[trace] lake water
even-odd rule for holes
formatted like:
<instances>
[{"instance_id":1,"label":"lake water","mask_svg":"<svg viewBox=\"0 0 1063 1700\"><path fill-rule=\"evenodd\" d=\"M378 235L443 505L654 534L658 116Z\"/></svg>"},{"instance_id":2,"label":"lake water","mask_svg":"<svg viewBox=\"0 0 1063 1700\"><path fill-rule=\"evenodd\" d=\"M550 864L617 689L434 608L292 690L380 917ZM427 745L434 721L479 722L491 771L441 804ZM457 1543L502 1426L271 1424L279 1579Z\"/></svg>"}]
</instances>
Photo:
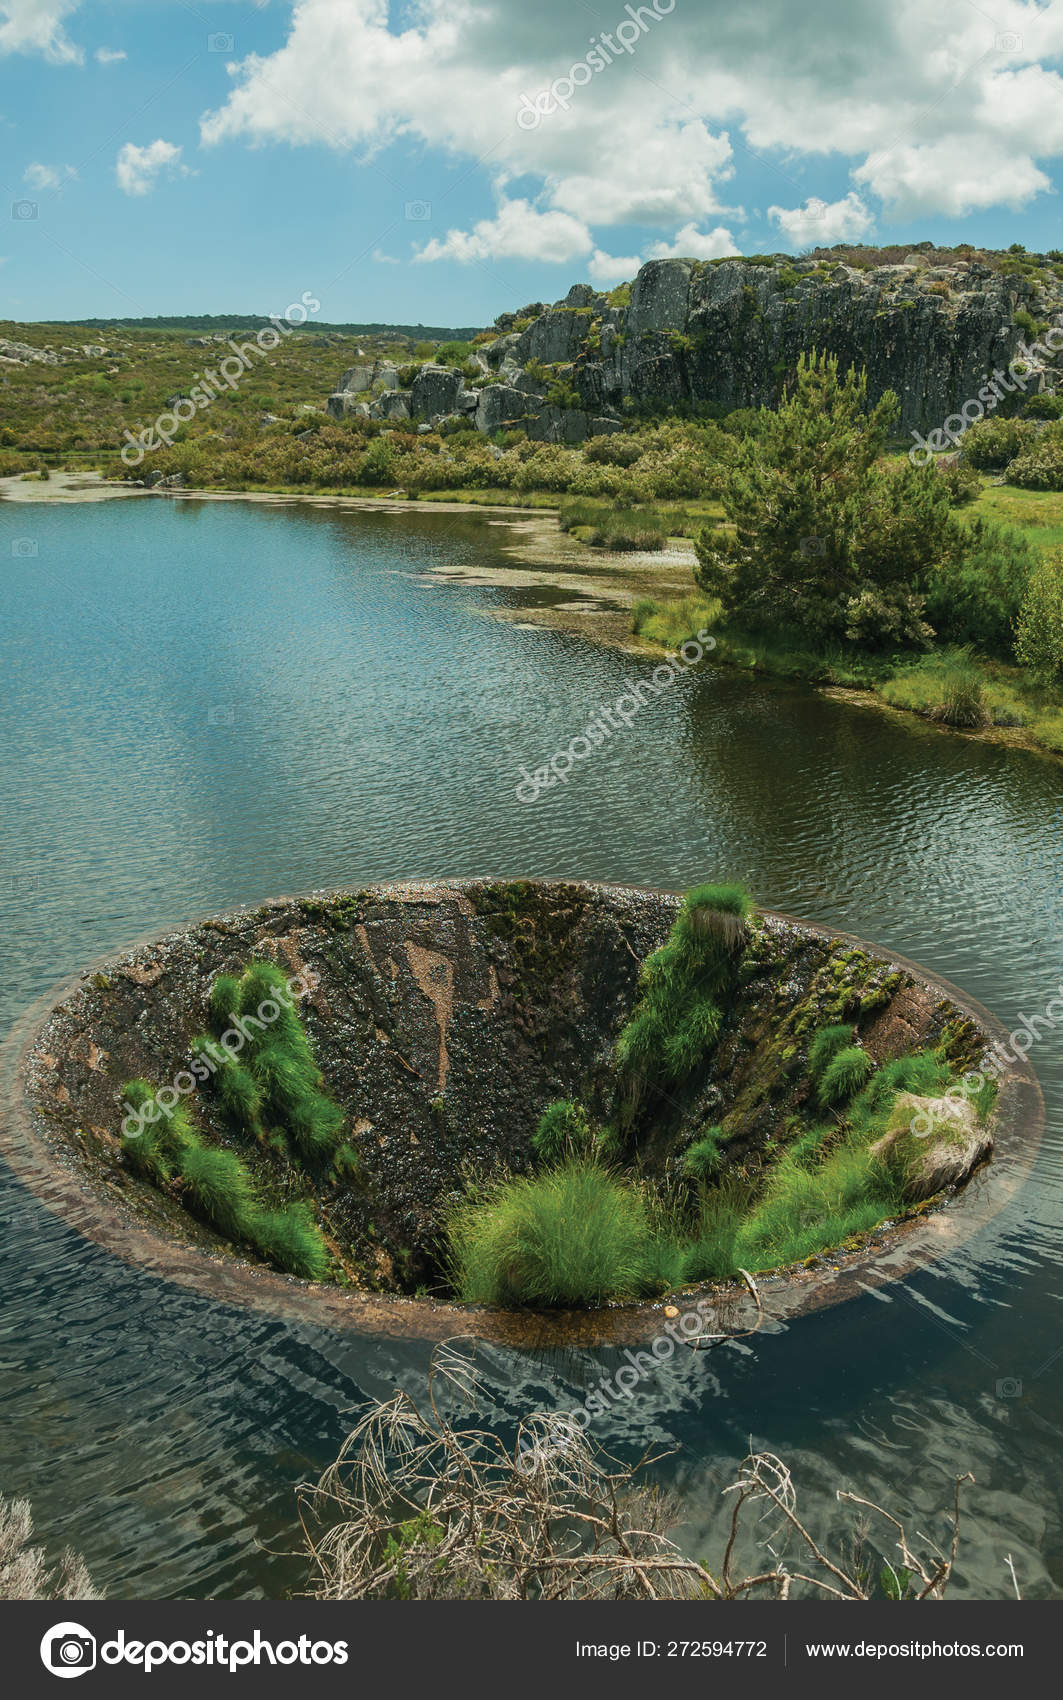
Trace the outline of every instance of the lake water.
<instances>
[{"instance_id":1,"label":"lake water","mask_svg":"<svg viewBox=\"0 0 1063 1700\"><path fill-rule=\"evenodd\" d=\"M709 877L744 879L761 903L879 940L959 983L1008 1025L1042 1011L1063 980L1063 769L1032 754L970 742L802 690L762 684L709 666L681 680L533 806L516 800L518 777L562 748L650 664L570 636L486 618L518 593L427 579L432 565L497 566L509 532L480 515L360 512L234 502L131 500L80 506L0 505L0 941L0 1022L5 1028L54 981L144 933L275 894L394 878L471 875L558 876L680 888ZM276 1595L299 1585L293 1488L332 1458L362 1397L423 1385L426 1345L364 1340L223 1308L115 1261L57 1221L4 1172L0 1253L0 1492L30 1494L42 1538L82 1549L99 1584L124 1597ZM843 1528L833 1489L866 1491L938 1530L956 1469L973 1470L956 1593L992 1598L1009 1592L1008 1553L1030 1598L1063 1589L1063 1234L1063 1046L1049 1034L1032 1054L1049 1109L1037 1170L1015 1203L948 1260L884 1290L733 1347L674 1360L595 1435L628 1458L652 1440L680 1448L657 1472L681 1493L690 1551L718 1553L720 1494L751 1438L792 1464L808 1518L825 1538ZM489 1420L571 1405L617 1361L609 1352L541 1357L494 1350L479 1353Z\"/></svg>"}]
</instances>

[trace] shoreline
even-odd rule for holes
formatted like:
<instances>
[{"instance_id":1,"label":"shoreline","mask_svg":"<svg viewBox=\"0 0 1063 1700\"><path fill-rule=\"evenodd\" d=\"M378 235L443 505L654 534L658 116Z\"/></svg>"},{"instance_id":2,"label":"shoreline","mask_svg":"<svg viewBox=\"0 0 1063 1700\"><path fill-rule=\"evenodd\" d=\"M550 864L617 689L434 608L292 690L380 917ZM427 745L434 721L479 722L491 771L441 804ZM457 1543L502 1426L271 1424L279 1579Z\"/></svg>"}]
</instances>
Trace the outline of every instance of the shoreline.
<instances>
[{"instance_id":1,"label":"shoreline","mask_svg":"<svg viewBox=\"0 0 1063 1700\"><path fill-rule=\"evenodd\" d=\"M559 600L483 610L485 617L504 621L526 630L548 630L576 636L634 655L662 656L666 648L631 631L630 612L639 597L691 594L694 546L654 552L608 553L571 541L558 527L558 508L387 496L353 496L324 493L199 489L147 489L107 478L100 472L55 470L46 482L16 475L0 478L0 504L83 503L148 497L205 501L244 501L268 505L299 505L373 512L479 514L495 525L508 525L516 535L503 548L515 559L512 567L483 568L456 563L434 567L419 575L422 583L489 586L506 590L555 590ZM1059 764L1063 754L1033 739L1023 727L959 728L937 721L917 710L886 702L875 688L835 685L743 665L717 650L713 664L760 679L798 685L856 707L873 709L936 733L1031 753Z\"/></svg>"}]
</instances>

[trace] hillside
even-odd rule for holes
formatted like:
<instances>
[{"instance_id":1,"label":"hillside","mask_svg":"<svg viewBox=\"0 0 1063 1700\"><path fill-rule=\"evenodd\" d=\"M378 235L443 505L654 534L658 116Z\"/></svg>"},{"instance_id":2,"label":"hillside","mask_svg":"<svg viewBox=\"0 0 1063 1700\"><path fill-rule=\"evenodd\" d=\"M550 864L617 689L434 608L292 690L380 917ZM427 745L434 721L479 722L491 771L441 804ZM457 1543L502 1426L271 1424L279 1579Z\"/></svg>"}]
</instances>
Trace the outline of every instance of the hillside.
<instances>
[{"instance_id":1,"label":"hillside","mask_svg":"<svg viewBox=\"0 0 1063 1700\"><path fill-rule=\"evenodd\" d=\"M644 265L633 282L605 294L579 283L551 307L539 302L495 320L494 334L481 334L460 372L431 364L403 373L388 365L359 363L343 374L328 402L330 414L431 423L467 416L483 434L520 425L534 441L577 443L619 429L626 415L695 411L718 417L742 408L777 404L801 354L816 348L839 356L843 366L866 366L871 403L891 389L901 401L900 430L933 429L954 411L1063 310L1063 256L933 249L928 243L915 250L824 250L800 259L779 255L712 261L662 259Z\"/></svg>"}]
</instances>

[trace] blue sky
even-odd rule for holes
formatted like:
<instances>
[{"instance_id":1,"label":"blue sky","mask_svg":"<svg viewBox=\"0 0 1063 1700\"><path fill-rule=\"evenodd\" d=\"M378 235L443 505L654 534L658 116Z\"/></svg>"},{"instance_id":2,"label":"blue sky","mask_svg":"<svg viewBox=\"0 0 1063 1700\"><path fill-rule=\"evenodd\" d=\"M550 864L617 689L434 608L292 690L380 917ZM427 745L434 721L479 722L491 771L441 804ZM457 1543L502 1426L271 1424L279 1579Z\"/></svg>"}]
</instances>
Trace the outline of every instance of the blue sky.
<instances>
[{"instance_id":1,"label":"blue sky","mask_svg":"<svg viewBox=\"0 0 1063 1700\"><path fill-rule=\"evenodd\" d=\"M1063 247L1056 179L1063 150L1063 5L1020 0L752 0L658 0L648 7L606 0L426 0L389 6L386 0L0 0L0 317L34 319L281 310L307 290L322 300L321 319L476 324L532 299L554 300L578 279L609 287L650 257L803 249L834 240L971 242L993 246Z\"/></svg>"}]
</instances>

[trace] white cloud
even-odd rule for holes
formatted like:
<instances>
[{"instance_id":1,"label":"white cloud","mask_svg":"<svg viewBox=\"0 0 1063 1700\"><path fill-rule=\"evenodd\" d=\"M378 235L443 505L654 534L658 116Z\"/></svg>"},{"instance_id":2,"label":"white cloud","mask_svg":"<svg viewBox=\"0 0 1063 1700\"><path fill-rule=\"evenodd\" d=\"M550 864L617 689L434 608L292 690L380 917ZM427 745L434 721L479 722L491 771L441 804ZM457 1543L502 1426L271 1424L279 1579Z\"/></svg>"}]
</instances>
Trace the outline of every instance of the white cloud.
<instances>
[{"instance_id":1,"label":"white cloud","mask_svg":"<svg viewBox=\"0 0 1063 1700\"><path fill-rule=\"evenodd\" d=\"M41 54L52 63L82 63L83 50L69 40L63 27L64 20L77 9L80 0L0 0L0 55L17 52Z\"/></svg>"},{"instance_id":2,"label":"white cloud","mask_svg":"<svg viewBox=\"0 0 1063 1700\"><path fill-rule=\"evenodd\" d=\"M887 202L894 213L906 219L934 212L959 217L980 209L1003 205L1017 210L1036 194L1051 188L1051 180L1029 156L1018 156L998 142L986 141L975 150L965 137L951 137L923 146L904 146L880 157L874 155L854 173L858 181L868 184Z\"/></svg>"},{"instance_id":3,"label":"white cloud","mask_svg":"<svg viewBox=\"0 0 1063 1700\"><path fill-rule=\"evenodd\" d=\"M32 189L39 190L59 189L66 181L77 178L78 173L72 166L52 167L39 162L33 162L26 169L23 175L23 182Z\"/></svg>"},{"instance_id":4,"label":"white cloud","mask_svg":"<svg viewBox=\"0 0 1063 1700\"><path fill-rule=\"evenodd\" d=\"M693 223L689 223L678 231L672 243L658 242L649 249L648 258L671 258L716 259L740 253L730 231L720 225L707 232L700 232Z\"/></svg>"},{"instance_id":5,"label":"white cloud","mask_svg":"<svg viewBox=\"0 0 1063 1700\"><path fill-rule=\"evenodd\" d=\"M642 263L639 255L625 257L613 256L596 248L587 266L588 274L595 283L602 285L610 285L634 278Z\"/></svg>"},{"instance_id":6,"label":"white cloud","mask_svg":"<svg viewBox=\"0 0 1063 1700\"><path fill-rule=\"evenodd\" d=\"M113 64L126 60L128 56L124 50L113 50L102 47L95 50L94 57L97 62L103 65Z\"/></svg>"},{"instance_id":7,"label":"white cloud","mask_svg":"<svg viewBox=\"0 0 1063 1700\"><path fill-rule=\"evenodd\" d=\"M855 192L850 191L844 198L830 204L817 197L809 197L802 206L788 209L778 206L769 207L768 214L794 247L829 246L837 242L857 240L867 235L873 224L873 215Z\"/></svg>"},{"instance_id":8,"label":"white cloud","mask_svg":"<svg viewBox=\"0 0 1063 1700\"><path fill-rule=\"evenodd\" d=\"M143 148L129 142L124 144L117 155L116 176L119 187L129 196L144 196L151 192L161 171L178 168L182 148L160 138Z\"/></svg>"},{"instance_id":9,"label":"white cloud","mask_svg":"<svg viewBox=\"0 0 1063 1700\"><path fill-rule=\"evenodd\" d=\"M201 122L205 145L237 140L358 149L369 165L378 151L398 139L483 164L497 195L520 195L540 220L554 213L571 218L535 257L559 262L596 251L586 232L633 223L658 231L668 252L735 219L722 194L744 149L756 152L761 173L778 172L770 218L796 244L860 237L873 225L869 196L883 198L899 217L1021 205L1051 185L1045 163L1063 155L1063 8L1032 0L995 0L990 12L965 0L892 0L804 0L798 24L792 0L758 0L755 8L714 0L679 7L644 32L636 48L574 89L567 111L547 112L531 130L516 123L521 105L569 71L588 51L588 31L611 20L601 9L583 19L567 0L540 0L531 8L509 0L421 0L401 12L384 0L295 0L286 39L275 52L249 56L232 68L233 86L225 102ZM424 258L503 252L509 236L500 216L428 244ZM856 190L818 208L793 164L830 157L847 162Z\"/></svg>"},{"instance_id":10,"label":"white cloud","mask_svg":"<svg viewBox=\"0 0 1063 1700\"><path fill-rule=\"evenodd\" d=\"M462 262L507 258L530 259L563 263L587 253L593 247L590 233L582 222L563 212L535 210L526 199L503 202L495 218L479 221L470 233L452 228L443 239L434 238L414 256L417 261L452 259Z\"/></svg>"},{"instance_id":11,"label":"white cloud","mask_svg":"<svg viewBox=\"0 0 1063 1700\"><path fill-rule=\"evenodd\" d=\"M636 161L625 144L618 150L604 152L593 173L559 176L552 185L553 204L593 224L634 223L653 226L670 226L679 218L701 219L722 210L714 185L731 175L731 145L727 135L713 136L701 121L659 127L641 137Z\"/></svg>"},{"instance_id":12,"label":"white cloud","mask_svg":"<svg viewBox=\"0 0 1063 1700\"><path fill-rule=\"evenodd\" d=\"M390 255L376 247L372 252L370 257L372 261L380 264L397 265L401 263L397 257Z\"/></svg>"}]
</instances>

